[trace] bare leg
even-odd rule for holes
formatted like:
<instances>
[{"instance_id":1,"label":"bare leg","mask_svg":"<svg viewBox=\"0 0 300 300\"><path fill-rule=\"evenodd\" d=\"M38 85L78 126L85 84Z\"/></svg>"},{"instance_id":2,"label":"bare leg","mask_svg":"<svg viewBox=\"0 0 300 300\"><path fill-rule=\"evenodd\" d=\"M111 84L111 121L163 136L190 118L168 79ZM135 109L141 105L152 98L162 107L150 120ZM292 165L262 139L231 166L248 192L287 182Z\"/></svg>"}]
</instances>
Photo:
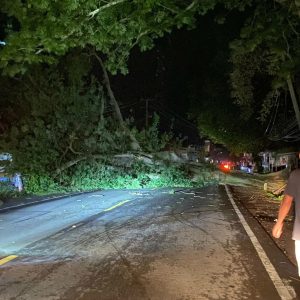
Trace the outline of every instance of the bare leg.
<instances>
[{"instance_id":1,"label":"bare leg","mask_svg":"<svg viewBox=\"0 0 300 300\"><path fill-rule=\"evenodd\" d=\"M297 262L298 268L298 274L300 278L300 240L295 240L295 254Z\"/></svg>"}]
</instances>

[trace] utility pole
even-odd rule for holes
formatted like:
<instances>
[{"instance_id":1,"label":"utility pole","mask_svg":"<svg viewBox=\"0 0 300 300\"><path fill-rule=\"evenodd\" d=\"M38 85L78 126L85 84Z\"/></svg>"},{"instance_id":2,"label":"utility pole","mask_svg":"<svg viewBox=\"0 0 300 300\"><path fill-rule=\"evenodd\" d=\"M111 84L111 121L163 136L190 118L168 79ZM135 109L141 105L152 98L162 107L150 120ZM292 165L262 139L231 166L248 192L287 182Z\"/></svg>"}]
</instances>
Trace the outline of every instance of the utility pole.
<instances>
[{"instance_id":1,"label":"utility pole","mask_svg":"<svg viewBox=\"0 0 300 300\"><path fill-rule=\"evenodd\" d=\"M149 125L149 102L154 100L148 99L143 99L140 101L145 101L145 129L148 129Z\"/></svg>"},{"instance_id":2,"label":"utility pole","mask_svg":"<svg viewBox=\"0 0 300 300\"><path fill-rule=\"evenodd\" d=\"M148 129L149 123L148 125L149 121L148 123L149 117L149 99L145 99L145 110L146 108L145 115L145 129Z\"/></svg>"},{"instance_id":3,"label":"utility pole","mask_svg":"<svg viewBox=\"0 0 300 300\"><path fill-rule=\"evenodd\" d=\"M293 85L291 78L292 77L288 77L287 82L290 93L291 98L293 103L294 110L295 112L298 125L298 126L300 130L300 114L299 107L295 93Z\"/></svg>"}]
</instances>

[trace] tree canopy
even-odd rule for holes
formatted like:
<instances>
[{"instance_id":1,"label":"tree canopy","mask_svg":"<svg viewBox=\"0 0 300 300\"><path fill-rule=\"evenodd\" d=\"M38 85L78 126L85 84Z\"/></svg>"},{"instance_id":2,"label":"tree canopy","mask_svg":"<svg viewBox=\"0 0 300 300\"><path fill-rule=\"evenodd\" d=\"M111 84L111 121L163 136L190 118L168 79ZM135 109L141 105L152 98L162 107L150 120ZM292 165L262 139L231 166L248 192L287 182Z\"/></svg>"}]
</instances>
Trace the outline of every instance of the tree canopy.
<instances>
[{"instance_id":1,"label":"tree canopy","mask_svg":"<svg viewBox=\"0 0 300 300\"><path fill-rule=\"evenodd\" d=\"M107 95L103 86L86 66L90 58L75 51L62 59L54 66L41 66L33 68L20 78L0 78L2 88L0 92L0 153L10 153L13 159L8 172L21 172L26 182L26 189L31 192L54 191L61 191L65 189L90 189L114 187L139 187L150 182L150 177L142 172L156 172L158 177L162 169L138 164L141 153L132 152L129 136L131 133L141 146L140 150L149 153L157 152L166 146L172 136L168 133L161 134L158 130L159 118L155 117L152 124L145 130L137 130L131 120L123 120L127 130L125 132L118 119L114 117L114 111L107 100ZM129 157L129 161L136 167L129 170L121 159L123 155ZM175 174L182 176L175 170Z\"/></svg>"},{"instance_id":2,"label":"tree canopy","mask_svg":"<svg viewBox=\"0 0 300 300\"><path fill-rule=\"evenodd\" d=\"M193 26L195 21L195 13L205 13L214 7L216 1L208 0L204 1L160 0L138 0L130 1L126 0L100 1L93 0L83 1L64 0L60 1L39 0L19 1L5 1L2 6L2 10L8 17L6 26L7 36L5 40L6 44L1 51L1 66L7 74L13 75L19 72L24 73L29 65L35 63L52 63L60 56L64 55L73 48L93 47L107 57L107 66L113 74L119 70L123 73L127 72L126 64L130 51L136 45L143 51L153 47L155 39L171 31L173 27Z\"/></svg>"},{"instance_id":3,"label":"tree canopy","mask_svg":"<svg viewBox=\"0 0 300 300\"><path fill-rule=\"evenodd\" d=\"M244 14L238 14L232 19L221 25L214 22L212 18L203 18L203 24L208 30L204 32L201 31L202 41L206 45L207 53L201 50L201 45L198 50L199 56L206 56L206 61L199 60L199 67L194 80L189 83L190 90L188 94L191 101L190 115L196 120L200 133L209 138L216 143L225 145L228 150L236 155L247 151L257 153L267 144L267 140L264 136L264 128L257 119L258 114L253 114L247 121L243 117L243 109L231 100L229 80L232 69L232 65L229 60L230 56L229 42L234 38L239 36L240 29L243 25L244 18Z\"/></svg>"},{"instance_id":4,"label":"tree canopy","mask_svg":"<svg viewBox=\"0 0 300 300\"><path fill-rule=\"evenodd\" d=\"M154 47L155 40L176 28L197 26L197 18L211 10L216 9L216 19L220 24L225 22L228 11L246 9L248 17L241 31L240 37L232 43L231 61L233 68L231 74L232 96L241 107L241 115L249 119L258 117L252 112L260 110L262 120L267 117L275 103L274 97L288 89L299 79L300 50L299 41L299 0L262 1L250 0L222 0L119 0L101 1L91 0L81 1L63 0L59 1L41 0L19 1L16 1L3 1L1 8L5 18L3 40L0 52L0 67L6 75L14 76L18 74L24 74L34 65L44 66L58 62L73 50L84 51L86 55L94 55L102 68L107 92L111 103L113 103L117 114L119 110L110 85L105 67L113 74L117 72L128 73L127 63L131 50L135 47L143 51ZM209 104L203 104L199 106L208 110L206 120L210 114ZM215 102L211 97L211 104L222 106L226 103ZM90 64L91 60L83 61L81 68ZM119 113L120 124L124 128L122 118ZM238 126L229 127L233 132Z\"/></svg>"},{"instance_id":5,"label":"tree canopy","mask_svg":"<svg viewBox=\"0 0 300 300\"><path fill-rule=\"evenodd\" d=\"M232 95L237 103L244 109L246 119L258 108L256 103L260 103L261 118L265 119L276 102L275 99L280 94L289 89L288 81L296 83L299 77L300 63L300 31L299 8L300 6L298 1L279 1L275 2L266 0L257 2L241 31L240 38L231 43L232 54L231 55L231 60L233 64L233 71L231 75L232 89Z\"/></svg>"}]
</instances>

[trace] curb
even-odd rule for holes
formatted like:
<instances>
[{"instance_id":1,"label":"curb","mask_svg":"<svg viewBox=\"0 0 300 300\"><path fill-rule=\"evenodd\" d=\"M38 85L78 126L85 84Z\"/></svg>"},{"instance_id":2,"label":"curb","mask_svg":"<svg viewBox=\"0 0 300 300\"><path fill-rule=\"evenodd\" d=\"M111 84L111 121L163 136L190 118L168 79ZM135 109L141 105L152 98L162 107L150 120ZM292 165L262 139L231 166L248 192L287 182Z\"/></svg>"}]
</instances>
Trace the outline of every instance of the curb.
<instances>
[{"instance_id":1,"label":"curb","mask_svg":"<svg viewBox=\"0 0 300 300\"><path fill-rule=\"evenodd\" d=\"M270 278L273 283L276 290L282 300L293 300L294 298L293 293L290 287L285 285L284 281L282 280L270 259L262 246L260 242L252 230L246 219L243 214L238 207L236 203L230 190L230 188L226 183L225 188L228 197L240 221L240 222L248 236L259 258Z\"/></svg>"}]
</instances>

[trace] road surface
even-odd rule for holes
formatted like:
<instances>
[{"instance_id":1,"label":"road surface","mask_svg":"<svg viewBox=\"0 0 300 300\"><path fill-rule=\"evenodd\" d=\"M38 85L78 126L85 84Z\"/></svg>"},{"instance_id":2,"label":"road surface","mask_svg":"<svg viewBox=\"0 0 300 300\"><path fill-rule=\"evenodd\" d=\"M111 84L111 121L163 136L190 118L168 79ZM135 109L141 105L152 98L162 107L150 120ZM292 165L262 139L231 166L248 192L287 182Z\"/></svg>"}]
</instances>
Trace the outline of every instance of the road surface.
<instances>
[{"instance_id":1,"label":"road surface","mask_svg":"<svg viewBox=\"0 0 300 300\"><path fill-rule=\"evenodd\" d=\"M287 280L283 281L268 259L264 251L251 235L252 230L245 229L238 209L228 196L223 186L212 186L200 189L171 189L128 191L104 191L53 201L0 213L0 300L15 299L19 300L68 299L135 300L151 299L155 300L242 299L260 299L264 300L297 299L296 292ZM274 252L278 251L274 244Z\"/></svg>"}]
</instances>

